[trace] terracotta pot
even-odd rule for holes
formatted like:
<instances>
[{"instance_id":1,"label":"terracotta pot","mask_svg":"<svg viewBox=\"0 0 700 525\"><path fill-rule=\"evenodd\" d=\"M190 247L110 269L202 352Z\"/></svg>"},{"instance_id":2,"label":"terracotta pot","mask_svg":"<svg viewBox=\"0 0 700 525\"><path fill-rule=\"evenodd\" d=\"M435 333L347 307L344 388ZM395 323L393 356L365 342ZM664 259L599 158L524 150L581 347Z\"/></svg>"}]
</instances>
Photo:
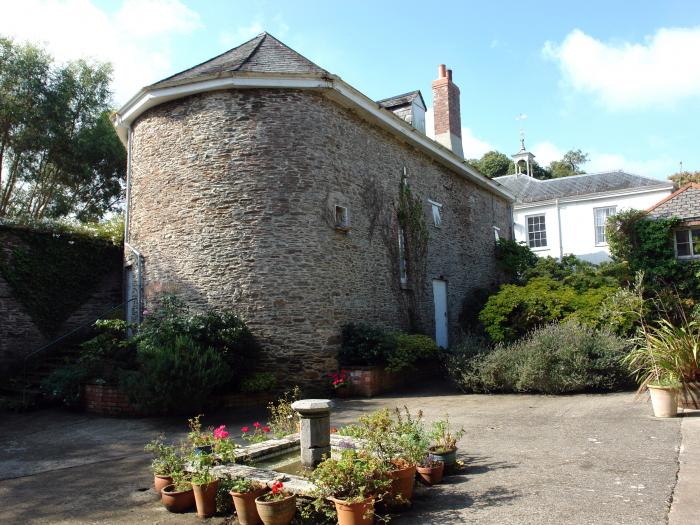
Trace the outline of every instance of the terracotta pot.
<instances>
[{"instance_id":1,"label":"terracotta pot","mask_svg":"<svg viewBox=\"0 0 700 525\"><path fill-rule=\"evenodd\" d=\"M395 470L389 472L389 477L392 481L388 493L390 503L399 504L409 504L412 497L416 472L415 464L411 466Z\"/></svg>"},{"instance_id":2,"label":"terracotta pot","mask_svg":"<svg viewBox=\"0 0 700 525\"><path fill-rule=\"evenodd\" d=\"M668 387L649 385L648 388L650 394L654 415L656 417L663 418L676 417L678 404L678 389L674 387Z\"/></svg>"},{"instance_id":3,"label":"terracotta pot","mask_svg":"<svg viewBox=\"0 0 700 525\"><path fill-rule=\"evenodd\" d=\"M159 496L162 490L162 489L169 485L173 484L173 477L169 476L154 475L154 487Z\"/></svg>"},{"instance_id":4,"label":"terracotta pot","mask_svg":"<svg viewBox=\"0 0 700 525\"><path fill-rule=\"evenodd\" d=\"M268 491L264 486L260 488L246 493L230 492L240 525L256 525L262 522L257 510L255 499Z\"/></svg>"},{"instance_id":5,"label":"terracotta pot","mask_svg":"<svg viewBox=\"0 0 700 525\"><path fill-rule=\"evenodd\" d=\"M431 486L438 484L442 481L444 472L444 463L441 461L439 461L437 466L428 467L424 467L418 466L417 471L420 477L426 484Z\"/></svg>"},{"instance_id":6,"label":"terracotta pot","mask_svg":"<svg viewBox=\"0 0 700 525\"><path fill-rule=\"evenodd\" d=\"M204 485L200 485L192 484L196 505L198 518L207 518L213 516L216 511L216 496L218 484L218 480L214 481Z\"/></svg>"},{"instance_id":7,"label":"terracotta pot","mask_svg":"<svg viewBox=\"0 0 700 525\"><path fill-rule=\"evenodd\" d=\"M267 501L261 500L262 495L255 499L258 513L264 525L289 525L291 522L296 512L296 495L291 495L281 500L273 501Z\"/></svg>"},{"instance_id":8,"label":"terracotta pot","mask_svg":"<svg viewBox=\"0 0 700 525\"><path fill-rule=\"evenodd\" d=\"M169 485L161 490L161 501L165 508L170 512L179 513L185 512L191 509L195 504L195 500L193 490L189 489L184 491L175 491L175 485Z\"/></svg>"},{"instance_id":9,"label":"terracotta pot","mask_svg":"<svg viewBox=\"0 0 700 525\"><path fill-rule=\"evenodd\" d=\"M351 503L333 498L328 498L335 503L337 515L338 525L372 525L374 522L374 498L368 498L363 501L355 503Z\"/></svg>"},{"instance_id":10,"label":"terracotta pot","mask_svg":"<svg viewBox=\"0 0 700 525\"><path fill-rule=\"evenodd\" d=\"M700 382L696 381L690 381L692 382L687 382L679 397L679 407L690 409L700 409Z\"/></svg>"},{"instance_id":11,"label":"terracotta pot","mask_svg":"<svg viewBox=\"0 0 700 525\"><path fill-rule=\"evenodd\" d=\"M443 451L445 450L440 450L435 447L429 447L429 455L432 460L437 461L442 461L444 464L444 474L449 474L454 472L456 465L456 455L457 447L451 450Z\"/></svg>"}]
</instances>

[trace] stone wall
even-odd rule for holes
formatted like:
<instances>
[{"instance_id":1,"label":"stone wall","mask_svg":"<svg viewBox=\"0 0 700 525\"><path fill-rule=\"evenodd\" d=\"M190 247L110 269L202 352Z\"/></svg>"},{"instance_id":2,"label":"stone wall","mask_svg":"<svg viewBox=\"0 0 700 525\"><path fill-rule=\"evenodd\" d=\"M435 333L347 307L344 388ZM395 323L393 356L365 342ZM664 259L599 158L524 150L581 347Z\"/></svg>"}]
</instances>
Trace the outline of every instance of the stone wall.
<instances>
[{"instance_id":1,"label":"stone wall","mask_svg":"<svg viewBox=\"0 0 700 525\"><path fill-rule=\"evenodd\" d=\"M700 184L694 184L668 198L651 210L650 215L655 218L664 218L677 217L685 220L700 218Z\"/></svg>"},{"instance_id":2,"label":"stone wall","mask_svg":"<svg viewBox=\"0 0 700 525\"><path fill-rule=\"evenodd\" d=\"M14 296L11 286L0 275L0 377L11 373L16 365L20 364L25 356L62 335L90 321L106 310L121 303L122 279L119 261L115 260L115 264L105 268L101 283L83 304L69 314L56 333L50 336L42 333L22 304ZM27 248L23 238L23 229L4 226L0 228L0 250L9 253L18 248ZM45 264L51 264L50 260Z\"/></svg>"},{"instance_id":3,"label":"stone wall","mask_svg":"<svg viewBox=\"0 0 700 525\"><path fill-rule=\"evenodd\" d=\"M413 192L424 202L430 237L423 289L418 291L421 330L434 335L432 278L447 280L450 339L456 341L462 300L476 287L493 286L500 282L494 259L494 225L506 236L512 235L509 203L476 186L414 149L314 91L254 90L210 92L167 103L146 112L133 127L129 242L144 255L144 289L146 297L163 290L176 292L198 308L232 308L243 316L266 350L260 366L277 370L282 382L314 383L335 367L341 325L355 320L391 328L409 328L403 299L408 292L399 286L394 207L404 169ZM335 229L335 205L348 207L350 231ZM442 227L433 226L428 198L442 204Z\"/></svg>"}]
</instances>

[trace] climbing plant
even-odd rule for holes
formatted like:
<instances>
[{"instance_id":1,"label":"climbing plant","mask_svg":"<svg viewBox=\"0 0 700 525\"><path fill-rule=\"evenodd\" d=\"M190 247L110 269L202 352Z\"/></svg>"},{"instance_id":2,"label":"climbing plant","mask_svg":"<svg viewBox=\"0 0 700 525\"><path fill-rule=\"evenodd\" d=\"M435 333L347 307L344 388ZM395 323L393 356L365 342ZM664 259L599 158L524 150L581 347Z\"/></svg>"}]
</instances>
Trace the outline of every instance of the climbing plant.
<instances>
[{"instance_id":1,"label":"climbing plant","mask_svg":"<svg viewBox=\"0 0 700 525\"><path fill-rule=\"evenodd\" d=\"M94 293L106 273L121 266L121 247L108 239L83 234L45 231L18 226L0 225L0 234L5 242L0 247L0 275L8 283L13 297L22 305L40 330L48 337L55 335L65 320Z\"/></svg>"}]
</instances>

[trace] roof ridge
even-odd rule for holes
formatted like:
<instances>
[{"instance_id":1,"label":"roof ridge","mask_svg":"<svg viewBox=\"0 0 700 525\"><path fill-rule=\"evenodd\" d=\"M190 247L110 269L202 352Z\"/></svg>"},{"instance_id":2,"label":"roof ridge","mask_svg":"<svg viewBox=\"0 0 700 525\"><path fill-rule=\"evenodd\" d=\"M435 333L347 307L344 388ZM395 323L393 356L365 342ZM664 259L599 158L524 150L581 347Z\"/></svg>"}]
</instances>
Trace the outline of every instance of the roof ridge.
<instances>
[{"instance_id":1,"label":"roof ridge","mask_svg":"<svg viewBox=\"0 0 700 525\"><path fill-rule=\"evenodd\" d=\"M239 70L243 65L247 63L254 54L258 51L260 47L267 37L271 35L265 31L264 31L255 37L256 38L261 37L249 54L244 58L244 59L234 70Z\"/></svg>"}]
</instances>

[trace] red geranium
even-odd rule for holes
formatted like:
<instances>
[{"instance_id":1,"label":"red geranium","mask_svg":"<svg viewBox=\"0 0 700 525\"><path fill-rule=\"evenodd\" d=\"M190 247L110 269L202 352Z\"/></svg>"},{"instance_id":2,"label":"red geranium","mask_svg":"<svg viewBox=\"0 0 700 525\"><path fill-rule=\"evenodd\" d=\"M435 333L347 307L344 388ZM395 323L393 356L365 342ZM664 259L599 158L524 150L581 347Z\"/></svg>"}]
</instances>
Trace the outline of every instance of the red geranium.
<instances>
[{"instance_id":1,"label":"red geranium","mask_svg":"<svg viewBox=\"0 0 700 525\"><path fill-rule=\"evenodd\" d=\"M241 430L243 433L247 433L249 431L249 427L247 426L245 426L241 428Z\"/></svg>"},{"instance_id":2,"label":"red geranium","mask_svg":"<svg viewBox=\"0 0 700 525\"><path fill-rule=\"evenodd\" d=\"M265 426L262 428L263 432L268 433L272 430L271 429L269 426Z\"/></svg>"}]
</instances>

